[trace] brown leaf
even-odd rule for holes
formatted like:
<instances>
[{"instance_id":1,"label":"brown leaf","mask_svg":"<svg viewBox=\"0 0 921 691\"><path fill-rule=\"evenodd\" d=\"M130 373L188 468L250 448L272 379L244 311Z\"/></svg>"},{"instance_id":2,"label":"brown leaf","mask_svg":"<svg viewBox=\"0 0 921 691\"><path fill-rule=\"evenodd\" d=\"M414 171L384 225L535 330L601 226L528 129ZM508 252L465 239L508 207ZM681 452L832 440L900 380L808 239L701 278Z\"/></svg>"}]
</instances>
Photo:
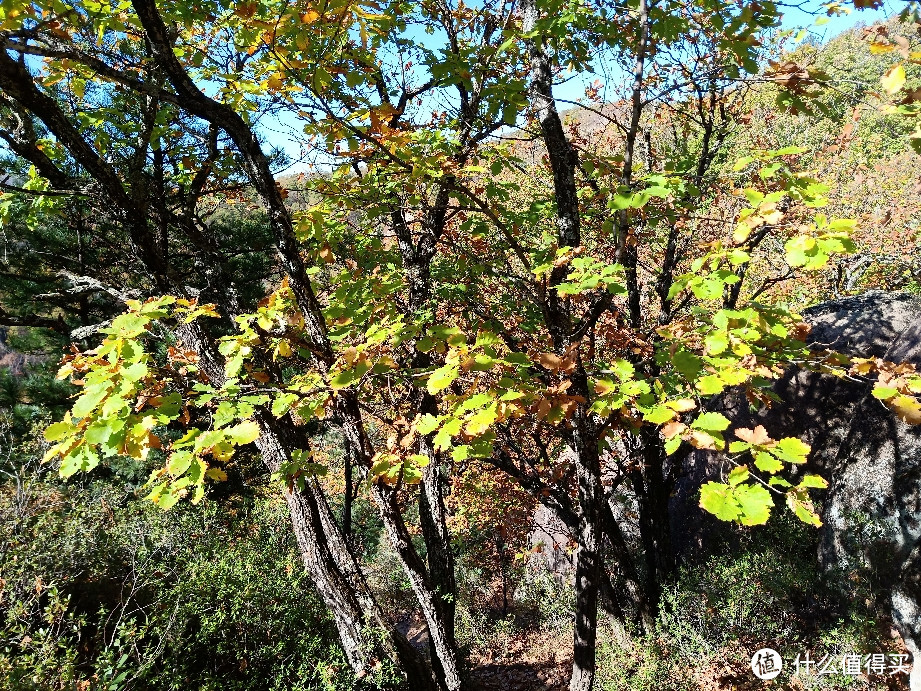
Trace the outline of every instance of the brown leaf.
<instances>
[{"instance_id":1,"label":"brown leaf","mask_svg":"<svg viewBox=\"0 0 921 691\"><path fill-rule=\"evenodd\" d=\"M335 262L335 257L329 245L325 244L322 249L318 252L320 257L325 263L331 264Z\"/></svg>"},{"instance_id":2,"label":"brown leaf","mask_svg":"<svg viewBox=\"0 0 921 691\"><path fill-rule=\"evenodd\" d=\"M685 424L677 421L673 421L664 425L661 429L663 435L667 440L682 433L687 427Z\"/></svg>"},{"instance_id":3,"label":"brown leaf","mask_svg":"<svg viewBox=\"0 0 921 691\"><path fill-rule=\"evenodd\" d=\"M739 438L748 443L754 445L763 445L771 441L771 439L766 430L762 425L759 425L753 430L746 428L735 429L735 435Z\"/></svg>"},{"instance_id":4,"label":"brown leaf","mask_svg":"<svg viewBox=\"0 0 921 691\"><path fill-rule=\"evenodd\" d=\"M696 448L704 450L720 450L716 439L705 432L698 430L692 430L688 441Z\"/></svg>"},{"instance_id":5,"label":"brown leaf","mask_svg":"<svg viewBox=\"0 0 921 691\"><path fill-rule=\"evenodd\" d=\"M563 362L561 358L555 354L547 352L549 353L543 353L539 356L538 360L542 366L552 371L557 371L563 366Z\"/></svg>"}]
</instances>

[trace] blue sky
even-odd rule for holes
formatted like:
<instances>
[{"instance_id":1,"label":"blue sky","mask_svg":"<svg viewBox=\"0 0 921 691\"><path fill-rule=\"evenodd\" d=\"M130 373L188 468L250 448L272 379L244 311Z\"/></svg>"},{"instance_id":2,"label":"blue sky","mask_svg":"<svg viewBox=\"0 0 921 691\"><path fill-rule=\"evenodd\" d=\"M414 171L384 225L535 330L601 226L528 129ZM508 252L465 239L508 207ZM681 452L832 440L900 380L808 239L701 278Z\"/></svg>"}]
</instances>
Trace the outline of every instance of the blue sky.
<instances>
[{"instance_id":1,"label":"blue sky","mask_svg":"<svg viewBox=\"0 0 921 691\"><path fill-rule=\"evenodd\" d=\"M819 0L807 0L796 7L787 8L784 15L783 29L805 29L822 43L826 42L835 36L859 24L869 24L897 13L905 6L906 0L886 0L883 8L879 10L854 10L848 15L827 17L821 9L823 3ZM300 147L295 130L298 126L294 118L284 117L280 119L271 118L263 121L262 132L268 143L285 151L293 161L297 161ZM599 75L593 74L575 75L564 84L555 89L556 98L572 101L584 96L585 86L599 79ZM283 173L296 173L308 169L308 164L296 162Z\"/></svg>"}]
</instances>

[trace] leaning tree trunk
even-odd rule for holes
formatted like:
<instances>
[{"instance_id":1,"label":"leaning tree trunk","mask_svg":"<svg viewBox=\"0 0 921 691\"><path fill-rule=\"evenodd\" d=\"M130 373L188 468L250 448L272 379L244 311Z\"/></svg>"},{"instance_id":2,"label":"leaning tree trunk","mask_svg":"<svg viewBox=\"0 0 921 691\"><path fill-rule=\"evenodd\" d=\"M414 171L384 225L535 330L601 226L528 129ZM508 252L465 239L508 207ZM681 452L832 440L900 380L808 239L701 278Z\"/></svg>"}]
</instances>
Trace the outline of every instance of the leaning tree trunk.
<instances>
[{"instance_id":1,"label":"leaning tree trunk","mask_svg":"<svg viewBox=\"0 0 921 691\"><path fill-rule=\"evenodd\" d=\"M387 660L397 674L404 677L408 689L438 690L430 670L420 655L409 643L406 638L389 624L371 591L356 559L332 513L325 496L314 478L301 484L285 488L284 493L299 550L306 569L334 620L344 652L357 678L362 679ZM273 473L290 460L291 451L304 446L309 442L289 417L278 419L265 409L257 409L254 418L260 427L260 435L256 443L267 469ZM219 386L225 378L220 358L201 326L194 323L180 327L179 336L183 344L198 353L200 366L214 385Z\"/></svg>"},{"instance_id":2,"label":"leaning tree trunk","mask_svg":"<svg viewBox=\"0 0 921 691\"><path fill-rule=\"evenodd\" d=\"M457 691L462 688L459 657L453 635L453 618L448 625L441 598L434 587L424 564L413 543L398 503L397 488L374 480L370 487L370 493L376 504L389 540L396 553L407 576L427 624L432 647L440 671L439 686L451 691ZM347 394L340 397L337 412L345 422L343 430L353 448L359 449L367 468L370 468L371 448L362 426L358 424L358 402L356 396Z\"/></svg>"},{"instance_id":3,"label":"leaning tree trunk","mask_svg":"<svg viewBox=\"0 0 921 691\"><path fill-rule=\"evenodd\" d=\"M304 320L304 327L316 351L319 366L328 366L335 360L324 317L298 248L291 215L273 175L268 160L250 126L231 106L211 99L196 86L173 52L169 34L154 0L131 0L144 29L152 54L174 88L185 110L222 129L229 135L242 158L250 180L262 198L268 214L279 263L287 277L289 286ZM401 560L425 615L440 663L445 672L445 687L451 691L460 687L456 647L450 638L423 565L410 539L391 488L375 482L372 492L389 538ZM361 412L354 392L343 392L339 397L338 415L346 435L365 468L370 468L373 451L365 434Z\"/></svg>"}]
</instances>

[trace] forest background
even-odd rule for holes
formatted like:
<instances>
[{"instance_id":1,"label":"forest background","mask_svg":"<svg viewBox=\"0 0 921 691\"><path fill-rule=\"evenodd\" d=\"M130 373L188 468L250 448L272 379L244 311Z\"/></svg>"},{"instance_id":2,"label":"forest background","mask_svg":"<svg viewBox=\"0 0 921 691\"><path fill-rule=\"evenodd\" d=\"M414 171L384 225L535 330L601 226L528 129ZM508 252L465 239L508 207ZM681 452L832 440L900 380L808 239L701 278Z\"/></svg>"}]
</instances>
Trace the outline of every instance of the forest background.
<instances>
[{"instance_id":1,"label":"forest background","mask_svg":"<svg viewBox=\"0 0 921 691\"><path fill-rule=\"evenodd\" d=\"M836 2L816 9L819 17L874 8L870 20L824 42L791 26L793 9L767 2L463 3L104 3L6 2L0 12L0 115L3 255L0 270L2 453L0 496L0 679L10 689L552 688L655 689L725 688L750 682L749 655L761 642L824 653L903 650L870 580L820 572L815 557L823 478L799 471L809 445L754 429L748 438L723 439L728 420L707 409L707 399L741 386L755 407L769 404L769 386L791 364L863 379L907 423L921 420L917 374L805 348L802 307L871 289L919 293L921 25L917 3ZM677 559L668 524L678 459L693 448L729 455L733 471L700 489L701 506L734 527L705 553ZM574 579L544 571L530 535L539 502L569 530ZM841 675L813 680L815 688L887 688L890 682Z\"/></svg>"}]
</instances>

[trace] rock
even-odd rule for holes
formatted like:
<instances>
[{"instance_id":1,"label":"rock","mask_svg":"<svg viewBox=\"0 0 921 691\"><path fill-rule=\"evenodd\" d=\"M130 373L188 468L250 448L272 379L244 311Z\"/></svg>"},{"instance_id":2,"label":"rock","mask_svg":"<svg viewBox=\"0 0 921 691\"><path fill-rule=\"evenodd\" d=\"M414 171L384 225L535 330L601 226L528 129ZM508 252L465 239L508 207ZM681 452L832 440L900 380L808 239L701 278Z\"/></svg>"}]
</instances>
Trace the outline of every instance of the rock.
<instances>
[{"instance_id":1,"label":"rock","mask_svg":"<svg viewBox=\"0 0 921 691\"><path fill-rule=\"evenodd\" d=\"M892 618L915 660L910 691L921 691L921 427L907 426L870 394L870 386L798 369L789 373L773 387L782 402L752 414L743 396L736 391L723 397L714 405L733 422L726 438L732 437L732 429L762 424L773 437L797 436L813 446L808 471L821 473L831 484L823 499L819 560L826 568L867 569L878 589L890 594ZM804 316L811 325L810 344L862 357L880 357L893 362L911 362L921 368L921 299L908 295L873 291L860 296L828 302L806 310ZM697 507L700 485L721 475L723 461L715 454L695 451L686 458L672 506L673 543L686 553L700 547L713 531L724 529Z\"/></svg>"},{"instance_id":2,"label":"rock","mask_svg":"<svg viewBox=\"0 0 921 691\"><path fill-rule=\"evenodd\" d=\"M574 565L570 547L572 539L566 527L556 516L553 511L542 504L538 504L535 512L531 531L529 537L531 552L529 559L529 569L535 573L548 573L561 582L568 582L574 574Z\"/></svg>"}]
</instances>

